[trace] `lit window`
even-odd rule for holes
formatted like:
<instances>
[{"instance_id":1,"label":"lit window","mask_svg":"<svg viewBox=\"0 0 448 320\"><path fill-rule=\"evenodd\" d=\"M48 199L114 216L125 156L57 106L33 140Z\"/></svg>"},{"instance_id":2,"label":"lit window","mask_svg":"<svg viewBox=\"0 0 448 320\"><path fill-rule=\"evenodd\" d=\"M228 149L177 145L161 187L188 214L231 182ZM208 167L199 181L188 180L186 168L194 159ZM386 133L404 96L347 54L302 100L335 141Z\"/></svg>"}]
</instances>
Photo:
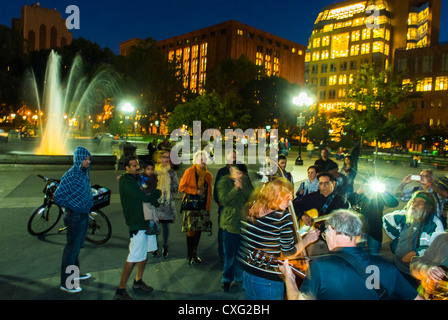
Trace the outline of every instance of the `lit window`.
<instances>
[{"instance_id":1,"label":"lit window","mask_svg":"<svg viewBox=\"0 0 448 320\"><path fill-rule=\"evenodd\" d=\"M237 34L241 36L243 35L243 30L241 29L237 29Z\"/></svg>"},{"instance_id":2,"label":"lit window","mask_svg":"<svg viewBox=\"0 0 448 320\"><path fill-rule=\"evenodd\" d=\"M422 80L418 81L417 86L417 91L431 91L432 89L432 79L431 77L427 77Z\"/></svg>"},{"instance_id":3,"label":"lit window","mask_svg":"<svg viewBox=\"0 0 448 320\"><path fill-rule=\"evenodd\" d=\"M352 44L350 53L352 56L359 55L360 45L358 44L354 45L353 46Z\"/></svg>"},{"instance_id":4,"label":"lit window","mask_svg":"<svg viewBox=\"0 0 448 320\"><path fill-rule=\"evenodd\" d=\"M350 36L348 32L346 33L342 33L337 35L333 35L332 37L331 48L331 58L346 57L348 56L349 48L349 42Z\"/></svg>"},{"instance_id":5,"label":"lit window","mask_svg":"<svg viewBox=\"0 0 448 320\"><path fill-rule=\"evenodd\" d=\"M326 37L322 37L322 46L326 46L330 45L330 36L324 36Z\"/></svg>"},{"instance_id":6,"label":"lit window","mask_svg":"<svg viewBox=\"0 0 448 320\"><path fill-rule=\"evenodd\" d=\"M389 55L390 49L390 48L389 44L384 44L384 53L385 55Z\"/></svg>"},{"instance_id":7,"label":"lit window","mask_svg":"<svg viewBox=\"0 0 448 320\"><path fill-rule=\"evenodd\" d=\"M316 51L312 53L312 61L318 61L320 57L320 52Z\"/></svg>"},{"instance_id":8,"label":"lit window","mask_svg":"<svg viewBox=\"0 0 448 320\"><path fill-rule=\"evenodd\" d=\"M441 77L436 77L435 84L435 89L436 91L443 90L448 90L448 76L439 76Z\"/></svg>"},{"instance_id":9,"label":"lit window","mask_svg":"<svg viewBox=\"0 0 448 320\"><path fill-rule=\"evenodd\" d=\"M361 50L361 54L369 54L370 52L370 43L364 43L363 45L362 43Z\"/></svg>"},{"instance_id":10,"label":"lit window","mask_svg":"<svg viewBox=\"0 0 448 320\"><path fill-rule=\"evenodd\" d=\"M333 31L333 24L327 24L329 25L325 25L323 29L323 32L329 32Z\"/></svg>"},{"instance_id":11,"label":"lit window","mask_svg":"<svg viewBox=\"0 0 448 320\"><path fill-rule=\"evenodd\" d=\"M384 49L384 43L381 41L377 41L373 43L372 53L373 52L379 52L383 53Z\"/></svg>"},{"instance_id":12,"label":"lit window","mask_svg":"<svg viewBox=\"0 0 448 320\"><path fill-rule=\"evenodd\" d=\"M357 31L353 31L351 34L351 41L359 41L360 39L360 30L355 30Z\"/></svg>"},{"instance_id":13,"label":"lit window","mask_svg":"<svg viewBox=\"0 0 448 320\"><path fill-rule=\"evenodd\" d=\"M320 43L321 39L319 36L318 38L314 38L313 41L313 48L317 48L320 47Z\"/></svg>"},{"instance_id":14,"label":"lit window","mask_svg":"<svg viewBox=\"0 0 448 320\"><path fill-rule=\"evenodd\" d=\"M337 82L337 75L333 75L329 77L329 85L335 85Z\"/></svg>"},{"instance_id":15,"label":"lit window","mask_svg":"<svg viewBox=\"0 0 448 320\"><path fill-rule=\"evenodd\" d=\"M374 28L373 31L373 38L384 38L385 34L385 29L381 28Z\"/></svg>"},{"instance_id":16,"label":"lit window","mask_svg":"<svg viewBox=\"0 0 448 320\"><path fill-rule=\"evenodd\" d=\"M329 58L329 50L323 50L321 54L321 60L324 60Z\"/></svg>"},{"instance_id":17,"label":"lit window","mask_svg":"<svg viewBox=\"0 0 448 320\"><path fill-rule=\"evenodd\" d=\"M363 29L362 32L362 40L370 39L371 34L371 30L369 29Z\"/></svg>"},{"instance_id":18,"label":"lit window","mask_svg":"<svg viewBox=\"0 0 448 320\"><path fill-rule=\"evenodd\" d=\"M343 75L339 75L339 80L338 84L341 85L345 85L347 82L347 75L345 74Z\"/></svg>"}]
</instances>

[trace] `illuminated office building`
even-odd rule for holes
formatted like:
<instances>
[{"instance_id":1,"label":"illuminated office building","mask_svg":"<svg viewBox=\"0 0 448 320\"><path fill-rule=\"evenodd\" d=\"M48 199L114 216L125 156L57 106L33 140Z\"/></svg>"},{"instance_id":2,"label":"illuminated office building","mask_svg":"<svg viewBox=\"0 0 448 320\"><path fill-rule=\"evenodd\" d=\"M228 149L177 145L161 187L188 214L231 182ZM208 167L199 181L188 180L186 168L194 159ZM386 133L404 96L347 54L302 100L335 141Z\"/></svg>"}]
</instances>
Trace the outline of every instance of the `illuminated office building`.
<instances>
[{"instance_id":1,"label":"illuminated office building","mask_svg":"<svg viewBox=\"0 0 448 320\"><path fill-rule=\"evenodd\" d=\"M387 0L356 1L350 0L324 7L316 19L305 58L305 80L315 94L320 110L333 111L344 105L345 91L346 86L352 82L362 64L367 63L373 63L382 68L394 65L396 49L407 51L406 55L413 55L414 49L438 45L440 20L441 0Z\"/></svg>"},{"instance_id":2,"label":"illuminated office building","mask_svg":"<svg viewBox=\"0 0 448 320\"><path fill-rule=\"evenodd\" d=\"M306 47L299 44L236 21L231 20L225 22L157 42L158 48L165 53L166 59L178 61L182 69L184 89L194 92L201 93L211 71L225 58L239 59L241 55L245 55L254 63L265 68L267 74L282 77L291 83L304 84L304 60ZM120 44L120 52L123 56L128 52L129 48L138 43L138 39L133 39Z\"/></svg>"}]
</instances>

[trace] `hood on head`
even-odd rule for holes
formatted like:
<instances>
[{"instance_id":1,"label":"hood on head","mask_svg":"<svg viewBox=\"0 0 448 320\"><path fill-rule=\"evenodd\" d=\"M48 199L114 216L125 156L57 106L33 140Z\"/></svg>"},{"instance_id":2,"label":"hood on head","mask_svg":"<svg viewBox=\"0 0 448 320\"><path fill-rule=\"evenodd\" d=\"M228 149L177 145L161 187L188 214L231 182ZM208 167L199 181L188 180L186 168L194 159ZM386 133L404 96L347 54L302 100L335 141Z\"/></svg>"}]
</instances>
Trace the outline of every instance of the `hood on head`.
<instances>
[{"instance_id":1,"label":"hood on head","mask_svg":"<svg viewBox=\"0 0 448 320\"><path fill-rule=\"evenodd\" d=\"M82 163L85 159L86 157L90 156L90 160L92 160L91 154L86 148L78 146L75 151L74 154L74 163L75 167L81 167Z\"/></svg>"}]
</instances>

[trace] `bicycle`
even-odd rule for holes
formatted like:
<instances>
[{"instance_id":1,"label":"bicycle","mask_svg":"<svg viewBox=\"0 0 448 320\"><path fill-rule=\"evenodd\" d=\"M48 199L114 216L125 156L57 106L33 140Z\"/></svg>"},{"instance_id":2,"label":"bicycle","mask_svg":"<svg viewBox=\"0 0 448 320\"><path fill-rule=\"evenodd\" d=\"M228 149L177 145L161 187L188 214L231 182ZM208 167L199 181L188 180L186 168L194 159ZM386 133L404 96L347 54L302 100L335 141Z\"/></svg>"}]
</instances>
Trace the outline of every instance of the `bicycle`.
<instances>
[{"instance_id":1,"label":"bicycle","mask_svg":"<svg viewBox=\"0 0 448 320\"><path fill-rule=\"evenodd\" d=\"M47 183L42 191L45 195L43 204L38 208L34 212L31 216L28 223L28 231L31 235L38 236L45 234L54 228L64 214L64 209L54 201L54 194L59 184L60 180L52 179L40 175L36 175ZM89 215L89 223L86 240L94 244L104 244L110 239L112 231L111 224L107 217L100 209L110 204L110 190L107 190L107 192L101 193L94 196L94 205ZM94 185L92 188L97 189L104 188L98 185ZM66 227L62 227L58 231L59 234L66 229Z\"/></svg>"}]
</instances>

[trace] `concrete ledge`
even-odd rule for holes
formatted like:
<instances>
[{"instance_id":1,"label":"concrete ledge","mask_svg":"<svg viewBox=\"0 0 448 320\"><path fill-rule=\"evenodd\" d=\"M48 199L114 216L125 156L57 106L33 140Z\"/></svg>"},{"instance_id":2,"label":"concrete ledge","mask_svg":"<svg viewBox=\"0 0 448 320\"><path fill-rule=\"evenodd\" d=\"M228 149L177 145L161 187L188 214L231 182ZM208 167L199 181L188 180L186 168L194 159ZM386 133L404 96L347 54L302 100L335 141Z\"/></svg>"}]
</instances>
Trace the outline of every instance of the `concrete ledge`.
<instances>
[{"instance_id":1,"label":"concrete ledge","mask_svg":"<svg viewBox=\"0 0 448 320\"><path fill-rule=\"evenodd\" d=\"M0 164L21 165L64 165L69 166L73 165L73 155L43 155L21 154L11 154L0 154ZM105 170L115 169L115 165L117 161L116 156L112 156L98 155L99 156L92 155L93 160L91 166L91 167L97 169L107 169Z\"/></svg>"}]
</instances>

